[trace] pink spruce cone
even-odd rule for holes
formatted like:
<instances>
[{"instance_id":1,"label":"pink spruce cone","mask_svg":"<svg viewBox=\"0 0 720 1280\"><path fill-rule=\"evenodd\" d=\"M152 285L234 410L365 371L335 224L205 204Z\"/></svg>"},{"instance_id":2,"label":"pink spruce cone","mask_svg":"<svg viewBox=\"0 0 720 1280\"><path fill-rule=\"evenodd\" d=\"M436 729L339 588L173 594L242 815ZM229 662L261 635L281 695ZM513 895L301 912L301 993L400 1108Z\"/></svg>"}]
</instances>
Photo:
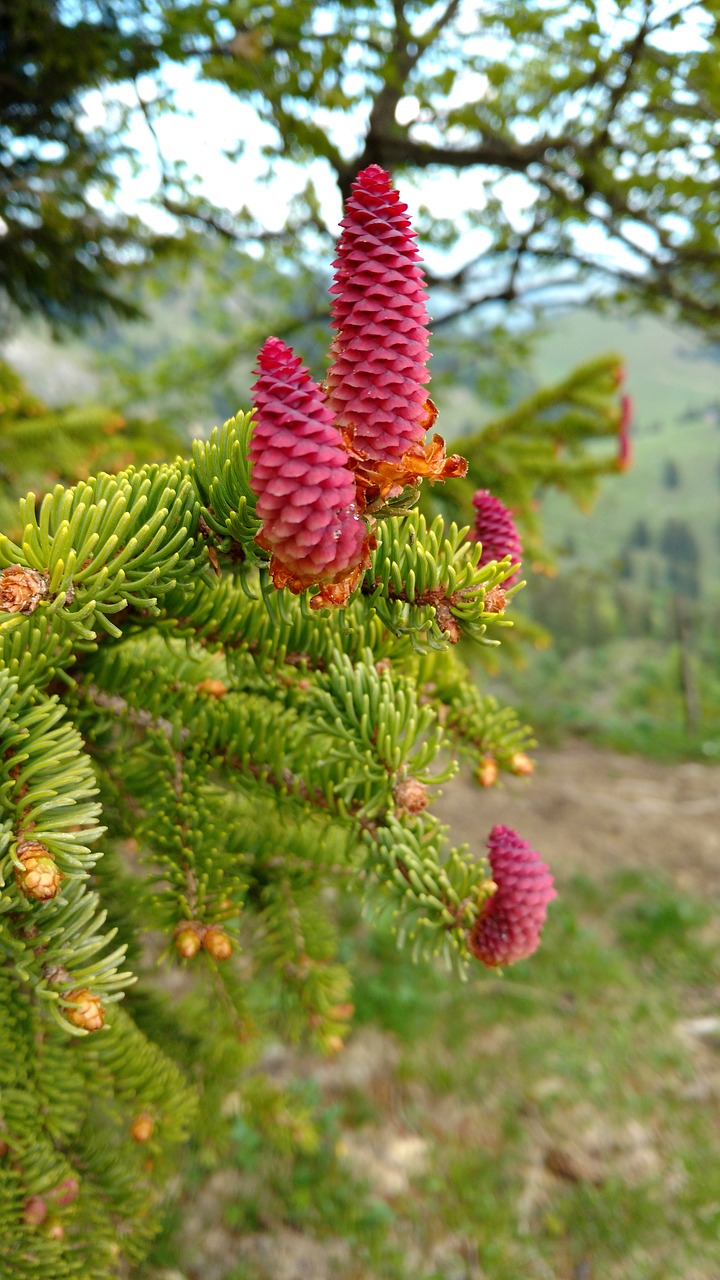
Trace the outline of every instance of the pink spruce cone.
<instances>
[{"instance_id":1,"label":"pink spruce cone","mask_svg":"<svg viewBox=\"0 0 720 1280\"><path fill-rule=\"evenodd\" d=\"M556 895L551 874L546 864L540 861L539 856L515 831L505 826L494 825L488 838L489 860L497 890L486 902L467 939L470 950L487 968L511 964L526 958L537 948L549 903Z\"/></svg>"},{"instance_id":2,"label":"pink spruce cone","mask_svg":"<svg viewBox=\"0 0 720 1280\"><path fill-rule=\"evenodd\" d=\"M410 447L421 442L433 420L426 393L429 331L424 279L409 219L388 174L379 165L372 165L357 175L345 208L335 267L333 326L337 333L330 350L334 360L327 377L328 404L339 428L347 433L358 452L377 461L399 461Z\"/></svg>"},{"instance_id":3,"label":"pink spruce cone","mask_svg":"<svg viewBox=\"0 0 720 1280\"><path fill-rule=\"evenodd\" d=\"M297 356L281 340L269 336L258 355L258 379L252 390L256 417L249 450L253 488L257 496L257 513L264 523L257 541L274 555L271 570L275 584L299 591L317 583L336 583L347 577L363 561L368 531L355 506L355 482L341 436L324 401L323 394Z\"/></svg>"},{"instance_id":4,"label":"pink spruce cone","mask_svg":"<svg viewBox=\"0 0 720 1280\"><path fill-rule=\"evenodd\" d=\"M493 560L501 560L510 555L514 564L522 559L523 549L512 515L505 505L487 490L478 490L473 497L473 502L476 512L475 524L469 536L474 540L482 544L482 548L479 563L482 566ZM521 571L517 570L502 585L510 586L518 580Z\"/></svg>"},{"instance_id":5,"label":"pink spruce cone","mask_svg":"<svg viewBox=\"0 0 720 1280\"><path fill-rule=\"evenodd\" d=\"M621 471L627 470L632 464L632 443L630 433L634 415L632 397L626 392L621 398L621 412L618 436L618 446L617 468Z\"/></svg>"}]
</instances>

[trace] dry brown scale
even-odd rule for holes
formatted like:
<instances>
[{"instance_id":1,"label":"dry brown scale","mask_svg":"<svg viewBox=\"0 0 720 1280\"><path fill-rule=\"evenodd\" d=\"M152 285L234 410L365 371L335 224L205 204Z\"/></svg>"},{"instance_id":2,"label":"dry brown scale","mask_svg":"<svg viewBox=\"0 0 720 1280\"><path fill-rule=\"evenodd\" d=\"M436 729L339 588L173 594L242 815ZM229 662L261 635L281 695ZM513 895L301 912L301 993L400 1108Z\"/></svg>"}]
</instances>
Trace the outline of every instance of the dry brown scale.
<instances>
[{"instance_id":1,"label":"dry brown scale","mask_svg":"<svg viewBox=\"0 0 720 1280\"><path fill-rule=\"evenodd\" d=\"M394 792L394 796L398 810L410 814L416 814L421 812L427 807L428 799L426 787L418 779L407 777L398 782Z\"/></svg>"},{"instance_id":2,"label":"dry brown scale","mask_svg":"<svg viewBox=\"0 0 720 1280\"><path fill-rule=\"evenodd\" d=\"M48 580L44 575L34 570L14 563L0 573L0 611L10 613L18 613L26 615L33 613L48 592Z\"/></svg>"}]
</instances>

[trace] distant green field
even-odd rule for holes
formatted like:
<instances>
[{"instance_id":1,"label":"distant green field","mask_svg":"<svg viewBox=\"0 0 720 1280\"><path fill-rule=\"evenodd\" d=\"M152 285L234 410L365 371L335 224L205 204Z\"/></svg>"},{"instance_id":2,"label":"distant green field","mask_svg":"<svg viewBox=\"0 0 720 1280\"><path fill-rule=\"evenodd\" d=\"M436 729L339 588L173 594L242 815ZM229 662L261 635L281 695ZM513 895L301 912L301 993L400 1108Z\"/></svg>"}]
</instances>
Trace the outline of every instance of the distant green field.
<instances>
[{"instance_id":1,"label":"distant green field","mask_svg":"<svg viewBox=\"0 0 720 1280\"><path fill-rule=\"evenodd\" d=\"M626 357L627 388L634 400L634 465L628 473L605 482L590 514L582 514L562 495L548 495L543 505L549 533L558 544L569 538L579 561L603 566L617 557L639 518L646 522L655 548L664 525L670 518L688 522L700 548L702 593L706 598L720 596L720 350L703 344L696 336L650 317L619 321L583 312L562 318L538 346L533 364L539 381L551 381L562 376L577 363L605 350L618 350ZM637 576L642 584L653 556L651 551L635 555ZM675 464L680 478L677 488L668 488L663 477L669 461Z\"/></svg>"},{"instance_id":2,"label":"distant green field","mask_svg":"<svg viewBox=\"0 0 720 1280\"><path fill-rule=\"evenodd\" d=\"M531 362L532 384L539 386L561 380L579 364L605 352L618 352L624 357L627 373L625 387L634 401L633 443L635 464L628 473L605 480L590 512L582 512L566 497L551 492L544 497L543 514L551 545L572 547L571 565L609 567L616 563L638 519L646 522L652 546L641 554L633 554L635 582L654 591L652 573L661 578L667 569L657 551L662 528L668 520L687 521L700 549L700 576L703 598L720 598L720 347L706 344L695 334L652 317L614 319L582 310L558 318L536 344ZM493 407L480 402L467 386L442 388L440 426L450 441L476 429L494 415ZM668 463L675 466L680 483L669 489L664 481Z\"/></svg>"},{"instance_id":3,"label":"distant green field","mask_svg":"<svg viewBox=\"0 0 720 1280\"><path fill-rule=\"evenodd\" d=\"M666 424L675 421L689 410L700 410L713 401L720 403L720 348L703 343L699 336L687 329L675 328L668 322L649 316L626 319L610 318L587 311L578 311L559 318L539 342L535 353L534 368L539 381L551 381L567 373L577 364L607 350L617 350L625 355L627 370L627 386L636 403L638 433L642 436L656 423Z\"/></svg>"}]
</instances>

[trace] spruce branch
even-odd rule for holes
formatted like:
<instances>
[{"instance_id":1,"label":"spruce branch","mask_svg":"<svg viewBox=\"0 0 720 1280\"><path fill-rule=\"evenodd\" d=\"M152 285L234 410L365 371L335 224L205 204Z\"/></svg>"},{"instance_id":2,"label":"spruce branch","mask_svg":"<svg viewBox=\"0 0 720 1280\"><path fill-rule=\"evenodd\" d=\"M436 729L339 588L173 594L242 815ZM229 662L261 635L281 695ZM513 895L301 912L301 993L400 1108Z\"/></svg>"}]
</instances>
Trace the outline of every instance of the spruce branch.
<instances>
[{"instance_id":1,"label":"spruce branch","mask_svg":"<svg viewBox=\"0 0 720 1280\"><path fill-rule=\"evenodd\" d=\"M551 896L548 870L514 832L495 839L499 886L478 849L453 848L432 812L433 790L457 768L443 753L449 745L484 771L530 772L529 734L510 710L474 690L456 642L495 643L517 585L519 544L509 513L483 499L474 531L417 510L420 485L463 477L466 462L426 435L436 412L426 393L427 317L412 232L387 174L372 165L355 182L336 276L331 375L323 389L277 337L264 342L253 392L255 416L239 413L184 460L103 474L20 503L20 535L0 538L0 1040L10 1048L0 1062L0 1223L5 1254L22 1280L54 1275L101 1280L142 1257L157 1226L163 1169L190 1126L196 1100L171 1057L191 1048L196 1063L209 1037L208 1061L248 1062L267 1032L307 1038L325 1052L339 1052L353 1011L328 889L351 887L367 906L390 910L399 941L464 973L473 955L486 963L523 957L537 945L542 920L524 881ZM574 488L597 473L580 448L587 436L613 430L607 367L565 385L562 409L542 398L474 443L473 467L511 460L516 475L550 476L554 463L537 420L549 414L574 464ZM148 955L181 970L193 1027L178 1030L147 986ZM125 967L127 950L145 980L139 993ZM217 1042L206 1035L208 998L215 1001ZM398 2L397 57L403 56L405 10ZM498 946L497 920L513 939L510 949Z\"/></svg>"}]
</instances>

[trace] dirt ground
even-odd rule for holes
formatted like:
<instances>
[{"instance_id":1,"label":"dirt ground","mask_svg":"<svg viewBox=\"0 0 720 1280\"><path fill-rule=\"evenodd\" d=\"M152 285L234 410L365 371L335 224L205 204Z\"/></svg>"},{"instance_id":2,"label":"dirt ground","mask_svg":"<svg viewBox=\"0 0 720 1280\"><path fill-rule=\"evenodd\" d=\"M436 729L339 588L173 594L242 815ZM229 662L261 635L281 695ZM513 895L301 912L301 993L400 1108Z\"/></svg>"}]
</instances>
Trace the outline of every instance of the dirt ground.
<instances>
[{"instance_id":1,"label":"dirt ground","mask_svg":"<svg viewBox=\"0 0 720 1280\"><path fill-rule=\"evenodd\" d=\"M503 776L502 786L483 792L466 773L449 784L433 810L452 825L452 839L461 838L475 848L495 822L510 826L540 852L560 883L577 872L596 877L617 869L654 869L670 872L683 892L715 895L720 887L720 767L694 763L668 765L606 751L576 740L558 749L536 752L536 774L530 779Z\"/></svg>"},{"instance_id":2,"label":"dirt ground","mask_svg":"<svg viewBox=\"0 0 720 1280\"><path fill-rule=\"evenodd\" d=\"M494 822L513 827L544 856L560 886L578 873L599 879L621 868L670 873L679 889L692 895L715 896L720 889L720 767L691 763L671 766L609 752L579 741L536 753L536 773L532 779L504 778L502 786L483 792L466 772L447 785L432 810L451 825L453 842L464 840L481 852ZM187 1216L182 1233L187 1246L187 1270L163 1272L156 1280L222 1280L239 1263L254 1280L321 1280L353 1271L348 1244L339 1238L321 1242L291 1229L261 1231L239 1238L218 1223L218 1207L246 1194L246 1175L229 1169L211 1174ZM657 1175L661 1164L652 1133L634 1120L621 1131L592 1111L592 1123L580 1142L583 1117L568 1114L573 1136L543 1132L530 1136L527 1149L534 1153L518 1208L520 1226L534 1217L555 1177L594 1183L608 1164L631 1185ZM413 1135L396 1135L391 1126L386 1132L368 1128L344 1136L343 1153L355 1175L366 1178L379 1197L392 1197L408 1189L409 1180L424 1167L427 1143ZM343 1054L327 1062L305 1064L330 1099L350 1088L371 1094L393 1076L398 1051L393 1038L368 1026L355 1033ZM687 1022L688 1044L698 1056L696 1081L690 1085L702 1106L720 1094L720 1072L715 1055ZM462 1246L450 1238L444 1257L418 1259L419 1270L432 1266L448 1280L482 1276L476 1265L464 1260ZM298 1071L298 1060L281 1052L278 1063L266 1065L279 1079ZM508 1030L496 1028L500 1052ZM484 1053L493 1051L484 1032ZM708 1280L708 1273L700 1268L697 1280ZM488 1122L479 1112L474 1122ZM574 1276L591 1274L576 1268Z\"/></svg>"}]
</instances>

